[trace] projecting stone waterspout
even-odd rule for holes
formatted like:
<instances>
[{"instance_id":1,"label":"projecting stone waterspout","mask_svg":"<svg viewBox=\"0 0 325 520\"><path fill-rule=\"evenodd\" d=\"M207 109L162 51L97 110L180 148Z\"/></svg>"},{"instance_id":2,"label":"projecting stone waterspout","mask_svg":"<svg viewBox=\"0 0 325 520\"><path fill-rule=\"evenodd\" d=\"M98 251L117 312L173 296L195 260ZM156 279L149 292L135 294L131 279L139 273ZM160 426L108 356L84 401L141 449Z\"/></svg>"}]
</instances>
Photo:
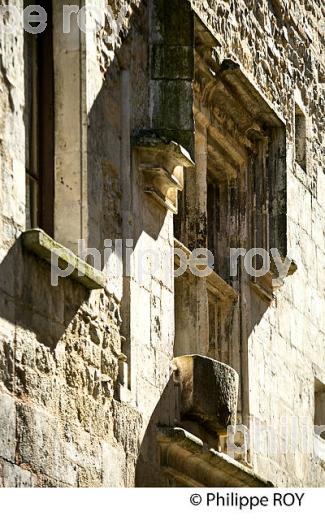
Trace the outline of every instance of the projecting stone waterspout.
<instances>
[{"instance_id":1,"label":"projecting stone waterspout","mask_svg":"<svg viewBox=\"0 0 325 520\"><path fill-rule=\"evenodd\" d=\"M220 435L227 432L227 426L234 426L236 422L238 387L239 378L237 373L234 369L227 365L210 358L199 355L186 355L174 359L175 373L175 383L179 386L180 392L180 411L181 419L193 420L200 423L204 426Z\"/></svg>"}]
</instances>

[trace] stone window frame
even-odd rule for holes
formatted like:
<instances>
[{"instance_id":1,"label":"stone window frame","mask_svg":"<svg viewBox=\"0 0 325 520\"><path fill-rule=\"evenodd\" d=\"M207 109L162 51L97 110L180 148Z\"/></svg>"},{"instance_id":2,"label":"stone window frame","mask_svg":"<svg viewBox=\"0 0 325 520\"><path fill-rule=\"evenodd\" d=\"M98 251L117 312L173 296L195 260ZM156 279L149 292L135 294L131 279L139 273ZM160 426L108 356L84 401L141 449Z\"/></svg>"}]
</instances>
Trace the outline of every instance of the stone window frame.
<instances>
[{"instance_id":1,"label":"stone window frame","mask_svg":"<svg viewBox=\"0 0 325 520\"><path fill-rule=\"evenodd\" d=\"M53 2L40 1L40 5L47 10L48 21L46 30L39 34L31 34L26 31L24 33L24 51L25 67L30 67L25 69L25 108L26 140L28 135L28 142L26 148L26 228L42 227L47 234L54 236L54 163L55 159L54 148L54 112L55 108L54 79L53 25ZM25 0L24 7L32 3Z\"/></svg>"},{"instance_id":2,"label":"stone window frame","mask_svg":"<svg viewBox=\"0 0 325 520\"><path fill-rule=\"evenodd\" d=\"M311 171L311 159L312 159L310 146L311 146L310 140L311 124L310 115L309 117L308 109L303 100L300 90L296 88L294 92L292 101L293 105L293 164L296 176L301 179L304 184L308 184L309 180L309 174ZM300 138L297 133L297 121L300 126ZM299 147L303 148L302 157L299 157Z\"/></svg>"},{"instance_id":3,"label":"stone window frame","mask_svg":"<svg viewBox=\"0 0 325 520\"><path fill-rule=\"evenodd\" d=\"M78 240L83 239L88 243L88 215L87 148L87 122L86 55L85 51L86 39L86 34L80 30L75 19L71 22L69 33L62 33L64 9L64 0L51 2L52 8L51 14L48 13L48 22L52 27L51 34L47 33L48 29L43 33L51 36L53 58L52 62L53 72L53 138L47 140L42 138L39 142L40 154L51 155L46 151L51 147L52 167L49 158L45 157L46 175L44 182L44 194L48 194L44 201L44 206L50 206L51 224L45 224L42 219L38 219L32 223L32 228L39 227L57 241L74 253L78 252ZM44 126L49 115L49 110L45 111L41 108L40 112L41 118L44 111ZM81 8L82 2L76 1L76 6ZM50 67L46 64L45 74ZM69 208L69 218L67 218L67 208ZM44 1L44 8L48 7ZM52 189L47 190L50 184ZM44 83L46 90L48 85Z\"/></svg>"},{"instance_id":4,"label":"stone window frame","mask_svg":"<svg viewBox=\"0 0 325 520\"><path fill-rule=\"evenodd\" d=\"M272 172L275 205L271 206L273 223L273 235L268 247L277 247L283 260L287 255L288 242L287 231L287 197L288 153L287 144L288 130L284 118L260 90L252 78L232 56L227 56L226 51L200 19L195 16L195 57L196 55L194 91L195 151L195 168L189 168L185 176L185 193L179 199L183 205L180 209L180 216L185 222L178 221L175 228L177 232L176 238L189 252L198 247L207 247L207 174L212 164L219 167L218 175L226 174L230 184L238 182L245 183L249 174L248 161L248 151L255 152L254 147L265 146L271 140L271 151L274 155L274 164L265 169L266 178ZM186 347L207 356L209 348L208 323L208 296L211 285L207 280L192 280L191 290L199 310L190 316L198 331L191 344ZM227 279L222 272L214 272L220 283L235 291L239 296L246 285L254 290L259 298L270 303L275 297L275 288L272 281L278 276L275 266L271 264L269 272L261 279L257 279L243 272L243 265L239 266L237 278ZM239 244L232 240L228 247L246 248L257 247L248 234L249 223L253 217L249 209L250 205L246 198L242 197L238 213L245 213L245 225L242 226ZM220 88L220 95L226 95L230 114L236 115L232 105L238 105L238 98L242 97L244 115L238 126L233 116L228 122L221 110L214 113L212 108L217 95L217 88ZM223 299L217 290L210 298L216 304L228 305L230 314L235 308L234 318L240 320L240 301L237 305L229 293ZM238 353L241 348L239 335L234 334L231 347L227 353L232 364L240 370L242 360ZM297 265L292 261L288 275L293 274ZM220 157L229 156L229 160L221 164ZM241 402L241 413L244 413L245 403ZM266 233L263 239L270 239L270 234ZM220 84L216 85L219 76Z\"/></svg>"},{"instance_id":5,"label":"stone window frame","mask_svg":"<svg viewBox=\"0 0 325 520\"><path fill-rule=\"evenodd\" d=\"M87 82L87 67L86 42L87 34L80 30L75 19L72 19L69 33L63 33L63 10L64 0L54 2L53 16L55 97L55 188L54 221L54 239L65 247L71 250L74 254L78 254L78 239L84 239L87 245L89 240L88 217L88 183L87 160L87 123L88 117ZM80 8L82 4L81 0L77 0L74 4ZM67 218L67 208L69 208L69 218Z\"/></svg>"},{"instance_id":6,"label":"stone window frame","mask_svg":"<svg viewBox=\"0 0 325 520\"><path fill-rule=\"evenodd\" d=\"M315 376L314 383L314 427L324 426L324 430L321 434L315 433L318 437L325 441L325 384L319 379Z\"/></svg>"},{"instance_id":7,"label":"stone window frame","mask_svg":"<svg viewBox=\"0 0 325 520\"><path fill-rule=\"evenodd\" d=\"M51 264L51 254L54 250L63 268L69 265L73 269L70 277L76 280L90 290L94 289L107 288L107 277L77 256L79 252L79 239L88 243L87 174L87 163L86 159L87 145L84 135L87 131L86 64L86 36L76 23L71 23L70 32L66 34L62 32L63 20L63 0L52 2L52 12L48 20L52 21L53 63L53 101L54 105L53 124L53 168L51 181L53 185L49 196L43 201L51 204L52 222L51 226L43 225L43 221L33 222L33 227L22 234L22 244L30 251ZM74 2L81 8L81 1ZM67 208L69 208L69 218L67 218Z\"/></svg>"},{"instance_id":8,"label":"stone window frame","mask_svg":"<svg viewBox=\"0 0 325 520\"><path fill-rule=\"evenodd\" d=\"M318 459L325 460L325 428L321 431L315 428L325 425L325 386L324 379L320 377L319 372L314 368L314 393L313 391L314 399L314 408L313 421L314 433L313 437L314 443L314 456ZM322 410L318 409L322 406ZM322 423L324 424L317 424Z\"/></svg>"},{"instance_id":9,"label":"stone window frame","mask_svg":"<svg viewBox=\"0 0 325 520\"><path fill-rule=\"evenodd\" d=\"M294 138L295 148L295 161L298 166L306 173L307 169L307 123L305 114L297 103L295 103L294 118L295 123L294 126L295 140Z\"/></svg>"},{"instance_id":10,"label":"stone window frame","mask_svg":"<svg viewBox=\"0 0 325 520\"><path fill-rule=\"evenodd\" d=\"M267 208L267 229L262 238L256 241L253 232L239 243L231 239L231 247L243 247L247 249L259 247L266 249L277 248L282 259L286 258L288 250L287 224L287 179L288 171L287 128L284 118L260 90L252 78L232 56L228 57L224 49L197 16L196 21L196 55L197 59L195 87L197 93L194 100L196 126L203 127L207 135L214 138L217 148L222 147L220 156L227 154L231 157L225 171L229 179L239 179L247 174L248 168L244 166L245 156L256 145L257 150L269 142L265 178L268 185L266 198ZM275 263L271 261L270 270L264 277L251 277L251 285L264 299L273 300L275 288L280 287L284 280L276 286L272 282L278 275ZM253 218L260 226L265 210L261 208L255 218L253 212L246 224L253 231ZM232 117L229 126L224 118L228 109ZM292 260L288 275L293 274L297 267ZM209 142L205 146L209 157L212 148ZM238 109L241 102L243 113L238 115ZM200 153L196 149L196 155L204 156L203 147ZM201 75L201 80L197 82L197 74ZM222 104L220 104L221 96L225 96ZM236 125L236 109L239 120ZM243 203L238 202L243 212ZM201 102L196 101L201 95ZM213 113L214 104L217 112ZM230 283L236 282L235 278Z\"/></svg>"}]
</instances>

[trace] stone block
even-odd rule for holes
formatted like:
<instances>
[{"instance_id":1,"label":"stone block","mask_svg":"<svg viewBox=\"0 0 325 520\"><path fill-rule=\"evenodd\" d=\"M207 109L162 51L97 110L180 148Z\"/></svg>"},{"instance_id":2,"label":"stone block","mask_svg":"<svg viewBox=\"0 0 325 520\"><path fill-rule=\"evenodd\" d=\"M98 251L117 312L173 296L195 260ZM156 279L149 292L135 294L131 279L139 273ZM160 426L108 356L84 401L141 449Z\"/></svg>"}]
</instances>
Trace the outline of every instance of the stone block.
<instances>
[{"instance_id":1,"label":"stone block","mask_svg":"<svg viewBox=\"0 0 325 520\"><path fill-rule=\"evenodd\" d=\"M36 487L37 483L37 477L30 472L14 464L11 464L7 462L3 462L2 467L2 471L3 481L4 487L9 488L20 488L25 487L27 488Z\"/></svg>"},{"instance_id":2,"label":"stone block","mask_svg":"<svg viewBox=\"0 0 325 520\"><path fill-rule=\"evenodd\" d=\"M61 426L57 418L35 407L31 408L27 406L19 404L17 407L17 437L18 451L17 455L22 463L26 463L36 471L49 476L66 485L77 486L77 467L66 458L66 447ZM16 439L16 430L13 436Z\"/></svg>"},{"instance_id":3,"label":"stone block","mask_svg":"<svg viewBox=\"0 0 325 520\"><path fill-rule=\"evenodd\" d=\"M15 403L14 399L10 396L6 394L0 394L0 433L1 431L0 440L0 456L9 461L15 462L16 440L16 414Z\"/></svg>"},{"instance_id":4,"label":"stone block","mask_svg":"<svg viewBox=\"0 0 325 520\"><path fill-rule=\"evenodd\" d=\"M124 450L120 447L113 447L106 443L102 443L102 481L104 487L125 487L126 471L126 456Z\"/></svg>"},{"instance_id":5,"label":"stone block","mask_svg":"<svg viewBox=\"0 0 325 520\"><path fill-rule=\"evenodd\" d=\"M156 80L153 91L154 119L153 123L156 129L174 129L176 136L178 130L187 131L193 131L192 104L192 85L191 81L185 80ZM170 138L177 142L186 148L184 141ZM167 135L167 138L171 137Z\"/></svg>"},{"instance_id":6,"label":"stone block","mask_svg":"<svg viewBox=\"0 0 325 520\"><path fill-rule=\"evenodd\" d=\"M181 46L176 46L154 45L152 52L152 75L153 79L179 79L192 80L194 63L193 56L193 50L191 47Z\"/></svg>"},{"instance_id":7,"label":"stone block","mask_svg":"<svg viewBox=\"0 0 325 520\"><path fill-rule=\"evenodd\" d=\"M212 430L218 432L222 432L226 431L229 425L234 425L236 416L237 406L238 384L238 375L234 369L225 364L203 356L195 355L176 357L174 361L176 368L175 378L181 388L181 417L192 418L202 423Z\"/></svg>"}]
</instances>

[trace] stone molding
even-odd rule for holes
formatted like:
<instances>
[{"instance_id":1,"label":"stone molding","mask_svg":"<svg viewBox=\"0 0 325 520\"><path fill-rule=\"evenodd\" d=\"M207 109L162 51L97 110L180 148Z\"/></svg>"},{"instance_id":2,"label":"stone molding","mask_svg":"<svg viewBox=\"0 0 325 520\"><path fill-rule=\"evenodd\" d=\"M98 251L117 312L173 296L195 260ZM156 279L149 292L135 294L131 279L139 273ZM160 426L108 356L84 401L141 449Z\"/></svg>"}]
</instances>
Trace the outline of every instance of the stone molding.
<instances>
[{"instance_id":1,"label":"stone molding","mask_svg":"<svg viewBox=\"0 0 325 520\"><path fill-rule=\"evenodd\" d=\"M188 487L273 487L272 483L264 480L255 473L251 469L236 461L227 455L208 448L204 444L200 439L181 428L170 428L160 428L158 432L158 442L160 446L160 457L161 465L166 475L180 485Z\"/></svg>"},{"instance_id":2,"label":"stone molding","mask_svg":"<svg viewBox=\"0 0 325 520\"><path fill-rule=\"evenodd\" d=\"M138 152L139 170L142 176L142 180L144 192L150 196L163 207L175 214L177 213L177 192L183 190L183 171L184 167L193 167L194 163L189 154L182 146L173 141L169 141L149 133L136 139L134 143L134 149Z\"/></svg>"}]
</instances>

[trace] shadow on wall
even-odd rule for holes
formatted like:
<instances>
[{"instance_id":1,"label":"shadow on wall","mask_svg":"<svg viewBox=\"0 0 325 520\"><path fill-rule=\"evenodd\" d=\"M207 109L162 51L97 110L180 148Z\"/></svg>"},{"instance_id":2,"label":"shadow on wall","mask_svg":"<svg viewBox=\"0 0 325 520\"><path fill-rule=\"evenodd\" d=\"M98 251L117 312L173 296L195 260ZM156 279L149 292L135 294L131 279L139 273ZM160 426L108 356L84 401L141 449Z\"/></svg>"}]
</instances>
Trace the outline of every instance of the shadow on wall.
<instances>
[{"instance_id":1,"label":"shadow on wall","mask_svg":"<svg viewBox=\"0 0 325 520\"><path fill-rule=\"evenodd\" d=\"M83 303L87 301L89 295L86 289L69 279L61 280L58 287L52 287L51 282L50 267L46 262L25 251L22 246L21 240L17 240L0 264L0 289L1 293L0 306L0 317L3 323L1 335L9 341L4 340L1 363L1 379L10 390L17 389L21 383L23 388L26 378L24 367L29 356L33 356L31 345L36 342L43 348L48 349L55 358L55 349L78 312ZM22 352L22 357L16 355L18 351ZM23 346L25 351L21 351ZM16 380L21 379L20 383Z\"/></svg>"},{"instance_id":2,"label":"shadow on wall","mask_svg":"<svg viewBox=\"0 0 325 520\"><path fill-rule=\"evenodd\" d=\"M145 6L141 6L133 14L129 22L128 34L123 38L121 47L115 54L114 61L102 63L103 84L90 110L87 136L88 156L88 200L90 247L95 247L101 251L105 239L133 238L135 247L141 235L146 234L154 240L158 239L167 214L150 202L143 192L140 179L135 178L136 170L132 164L132 150L131 135L138 130L150 128L149 108L148 55L148 20ZM145 432L136 466L136 486L166 486L165 478L161 472L158 455L157 434L159 425L174 427L176 416L173 388L173 378L170 378L151 417ZM235 342L238 347L238 356L242 356L239 363L244 372L247 361L240 345L242 334L248 339L254 329L261 321L269 306L268 302L252 296L253 302L249 313L242 312L239 318L238 335ZM243 396L247 391L243 377L240 383L239 401L243 402Z\"/></svg>"},{"instance_id":3,"label":"shadow on wall","mask_svg":"<svg viewBox=\"0 0 325 520\"><path fill-rule=\"evenodd\" d=\"M2 432L2 446L11 446L10 450L1 451L2 463L7 465L10 471L3 481L3 486L74 487L108 486L113 480L107 469L111 458L109 446L116 442L113 431L115 422L124 411L113 401L114 385L118 375L118 358L120 350L120 337L118 331L118 310L114 301L102 291L91 292L70 278L60 279L58 287L51 287L50 268L47 263L22 248L21 240L17 240L0 265L0 398L10 412Z\"/></svg>"},{"instance_id":4,"label":"shadow on wall","mask_svg":"<svg viewBox=\"0 0 325 520\"><path fill-rule=\"evenodd\" d=\"M159 446L157 440L158 432L160 426L167 426L172 427L176 426L177 413L176 406L173 375L169 380L151 417L143 438L140 448L139 455L136 466L136 478L135 483L136 487L164 487L168 486L166 478L160 465Z\"/></svg>"},{"instance_id":5,"label":"shadow on wall","mask_svg":"<svg viewBox=\"0 0 325 520\"><path fill-rule=\"evenodd\" d=\"M132 140L134 134L143 129L150 128L149 107L149 90L148 67L149 62L148 37L148 6L142 3L139 7L134 9L128 21L128 27L122 37L122 41L112 60L105 58L104 49L100 48L101 56L100 68L102 75L102 86L93 103L88 116L87 146L89 247L96 247L99 251L103 250L104 239L132 239L135 247L141 235L145 233L153 239L157 239L164 224L165 215L158 206L152 205L147 195L143 193L142 179L136 177L136 167L133 163ZM101 45L105 47L105 39L102 34Z\"/></svg>"},{"instance_id":6,"label":"shadow on wall","mask_svg":"<svg viewBox=\"0 0 325 520\"><path fill-rule=\"evenodd\" d=\"M174 377L171 376L150 419L142 441L136 468L136 486L145 487L176 486L176 482L165 474L160 459L161 450L158 440L160 428L180 426L203 441L204 445L209 449L213 448L218 451L218 439L216 434L208 429L201 427L196 421L192 422L181 418L176 399ZM237 412L242 423L247 425L249 411L247 377L247 355L248 343L252 334L263 319L269 308L271 302L262 298L252 290L249 308L243 307L240 311L241 301L237 302L236 308L237 318L236 322L242 324L230 333L238 348L238 358L236 362L239 366L239 387ZM226 360L217 358L217 360L229 364ZM184 352L184 354L195 354L196 352ZM201 381L201 385L206 385L207 381ZM202 352L203 355L209 355Z\"/></svg>"},{"instance_id":7,"label":"shadow on wall","mask_svg":"<svg viewBox=\"0 0 325 520\"><path fill-rule=\"evenodd\" d=\"M148 25L146 5L135 11L129 23L130 29L113 61L107 64L102 64L103 84L91 108L87 133L88 153L88 203L90 247L95 247L102 251L105 239L133 238L135 245L144 232L156 241L164 224L166 216L165 212L151 204L142 190L139 180L133 177L131 139L133 131L150 127L148 99L149 95L148 68ZM89 302L89 292L79 284L69 279L61 280L57 288L50 285L50 270L48 264L23 250L19 239L0 263L0 317L3 321L6 339L0 352L0 378L9 391L28 398L28 391L37 393L37 378L33 383L33 370L40 370L48 377L56 376L56 348L62 340L67 353L66 372L68 386L75 387L75 394L83 392L82 384L87 387L86 368L73 357L70 352L84 358L87 338L94 344L97 351L103 343L96 328L96 317L84 314L82 320L76 319L82 307ZM157 455L157 428L159 424L170 426L174 425L176 414L173 392L173 381L171 377L165 388L147 427L136 465L136 486L154 486L167 485L161 474ZM114 353L107 360L101 351L104 361L102 366L114 382L117 377L117 357ZM268 306L261 303L254 314L251 322L243 324L249 335L262 318ZM70 420L81 420L83 427L89 428L88 419L84 411L92 406L87 400L88 394L80 400L79 416ZM79 329L66 341L66 331L73 323ZM102 424L108 429L113 426L107 423L108 415L98 412ZM96 382L91 388L93 393L97 392ZM46 392L42 404L47 405ZM112 397L108 388L107 397Z\"/></svg>"}]
</instances>

